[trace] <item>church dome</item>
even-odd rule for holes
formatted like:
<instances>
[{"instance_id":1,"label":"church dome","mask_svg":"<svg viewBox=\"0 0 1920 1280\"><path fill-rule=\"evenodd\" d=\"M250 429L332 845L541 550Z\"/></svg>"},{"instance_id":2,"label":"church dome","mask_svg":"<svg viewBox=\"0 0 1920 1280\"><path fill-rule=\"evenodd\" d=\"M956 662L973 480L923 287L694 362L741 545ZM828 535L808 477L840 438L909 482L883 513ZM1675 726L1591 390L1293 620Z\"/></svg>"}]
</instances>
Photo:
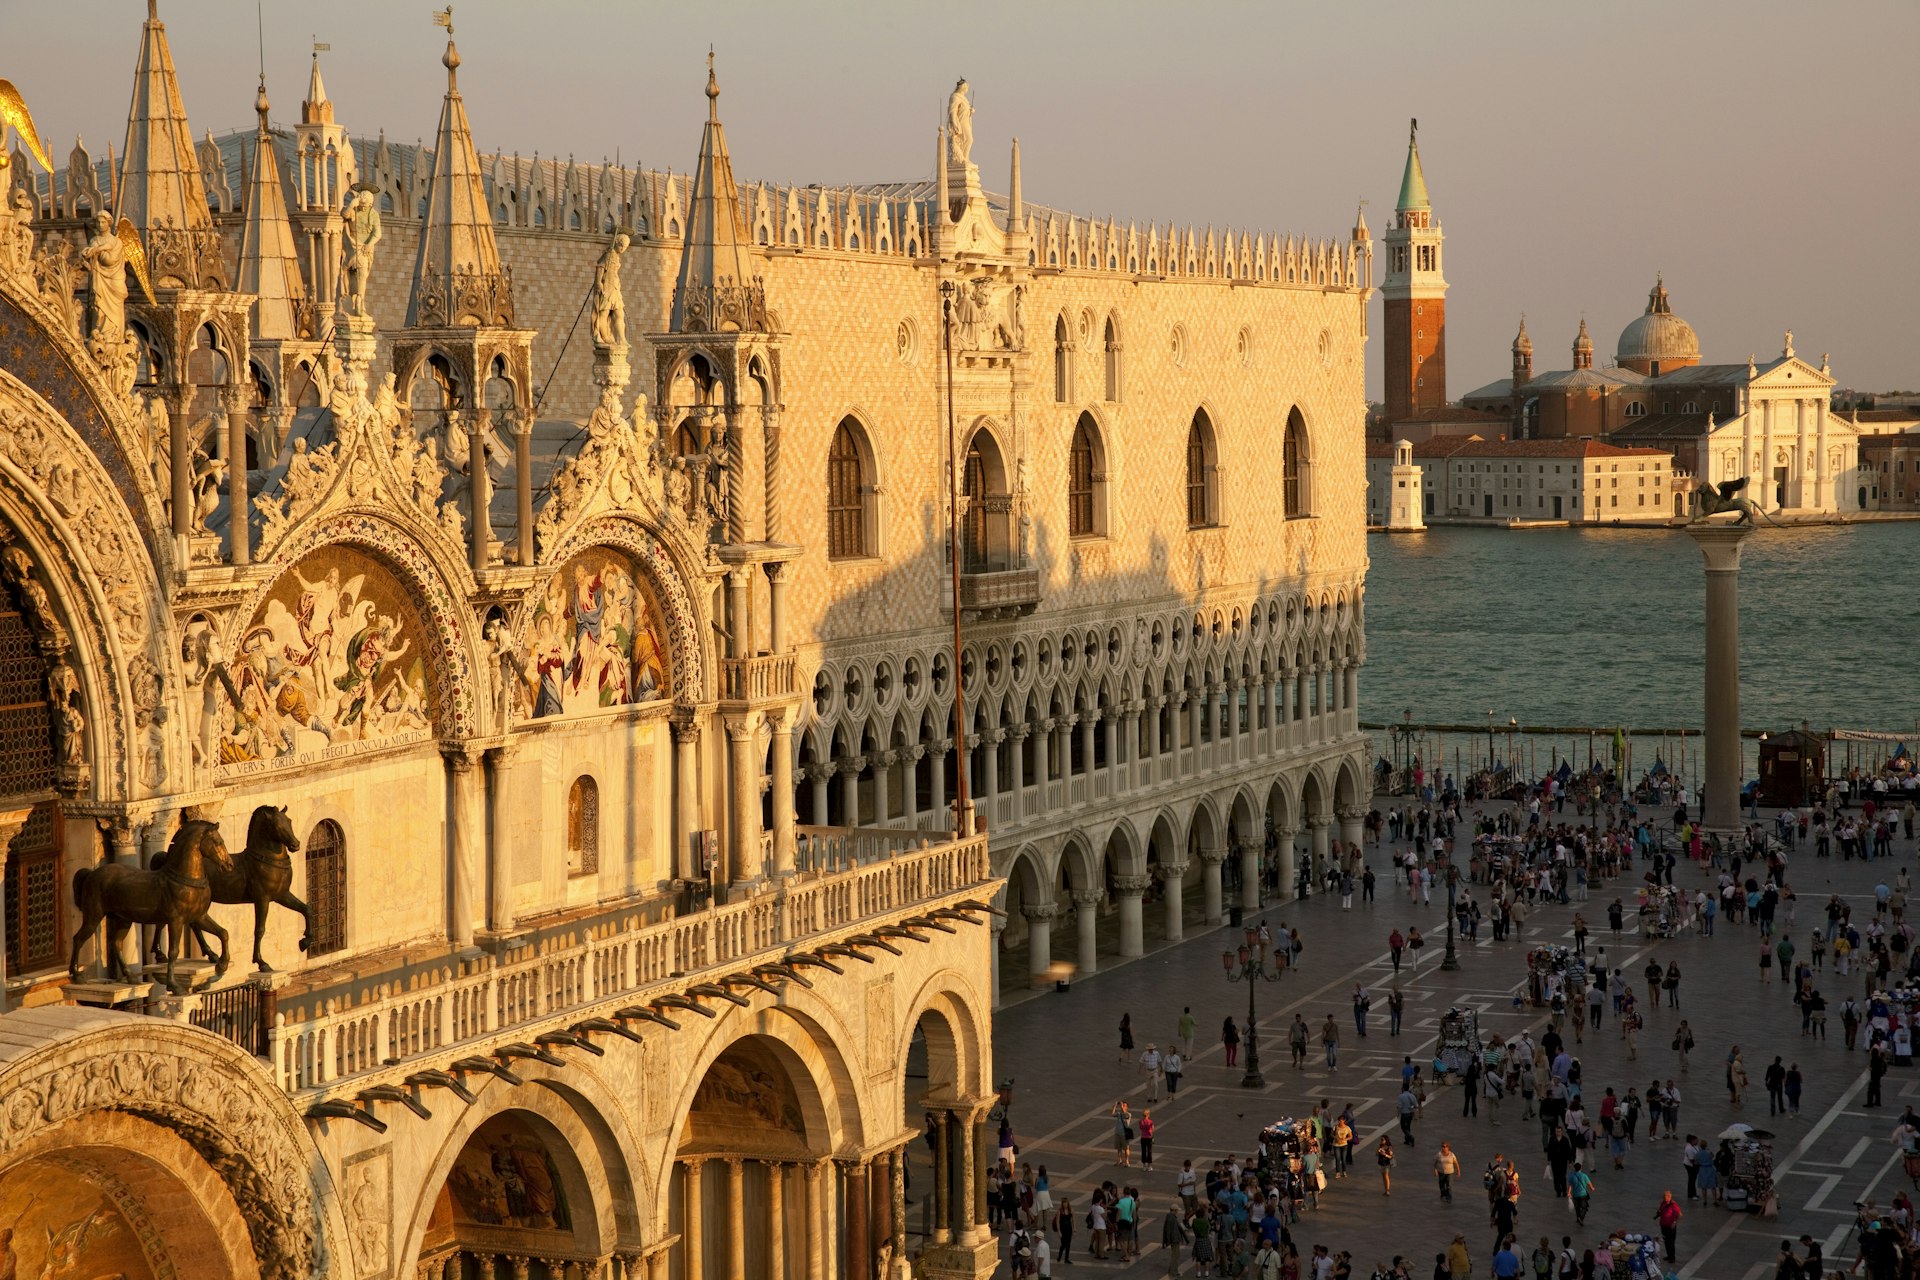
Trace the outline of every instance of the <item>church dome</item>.
<instances>
[{"instance_id":1,"label":"church dome","mask_svg":"<svg viewBox=\"0 0 1920 1280\"><path fill-rule=\"evenodd\" d=\"M1671 311L1667 292L1661 279L1657 278L1645 313L1628 324L1620 334L1616 351L1616 364L1653 376L1678 368L1698 364L1700 357L1698 339L1692 326Z\"/></svg>"}]
</instances>

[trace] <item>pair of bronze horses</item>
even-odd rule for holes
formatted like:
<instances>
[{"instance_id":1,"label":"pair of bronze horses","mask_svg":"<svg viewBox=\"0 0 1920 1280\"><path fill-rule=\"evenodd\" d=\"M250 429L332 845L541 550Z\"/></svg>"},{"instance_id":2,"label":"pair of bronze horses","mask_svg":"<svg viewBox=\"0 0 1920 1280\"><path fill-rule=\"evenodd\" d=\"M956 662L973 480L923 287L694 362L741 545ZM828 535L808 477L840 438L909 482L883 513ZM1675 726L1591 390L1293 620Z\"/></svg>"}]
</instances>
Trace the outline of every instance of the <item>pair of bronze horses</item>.
<instances>
[{"instance_id":1,"label":"pair of bronze horses","mask_svg":"<svg viewBox=\"0 0 1920 1280\"><path fill-rule=\"evenodd\" d=\"M230 968L229 935L209 914L213 904L251 904L254 908L254 961L261 972L273 972L260 952L270 906L278 904L301 914L303 921L302 951L309 946L311 923L308 906L289 891L292 880L291 853L301 848L284 807L262 805L251 813L245 849L237 856L231 855L216 823L195 819L184 820L164 852L147 871L126 863L109 863L75 872L72 892L84 919L73 939L69 975L78 980L81 949L105 919L109 933L103 954L109 978L131 983L122 948L128 929L135 924L165 927L165 980L170 990L180 993L174 967L187 948L190 933L209 957L208 934L219 940L216 975L222 975ZM162 950L156 937L155 960Z\"/></svg>"}]
</instances>

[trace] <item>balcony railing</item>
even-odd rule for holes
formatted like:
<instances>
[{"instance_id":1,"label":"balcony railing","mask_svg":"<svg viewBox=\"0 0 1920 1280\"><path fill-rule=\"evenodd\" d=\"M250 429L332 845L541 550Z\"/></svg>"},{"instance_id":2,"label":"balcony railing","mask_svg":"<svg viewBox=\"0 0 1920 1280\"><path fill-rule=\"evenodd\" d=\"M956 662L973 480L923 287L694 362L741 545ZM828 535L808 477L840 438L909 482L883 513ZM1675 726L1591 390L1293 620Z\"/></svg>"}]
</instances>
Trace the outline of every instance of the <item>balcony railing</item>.
<instances>
[{"instance_id":1,"label":"balcony railing","mask_svg":"<svg viewBox=\"0 0 1920 1280\"><path fill-rule=\"evenodd\" d=\"M967 571L960 574L961 609L996 616L1014 616L1031 612L1038 604L1040 597L1040 579L1037 567L1030 566L1020 568L985 571Z\"/></svg>"},{"instance_id":2,"label":"balcony railing","mask_svg":"<svg viewBox=\"0 0 1920 1280\"><path fill-rule=\"evenodd\" d=\"M815 944L862 931L875 917L990 893L993 877L984 835L922 847L914 833L902 831L893 846L844 870L797 877L771 893L650 925L618 913L599 922L584 939L482 959L446 981L381 992L350 1008L330 1001L308 1016L281 1014L270 1032L270 1063L282 1087L307 1103L402 1079L409 1073L516 1041L534 1043L540 1035L665 994L682 992L708 970L736 971L773 960L803 941Z\"/></svg>"},{"instance_id":3,"label":"balcony railing","mask_svg":"<svg viewBox=\"0 0 1920 1280\"><path fill-rule=\"evenodd\" d=\"M796 657L792 652L743 658L722 658L720 667L722 700L756 702L792 697L796 691Z\"/></svg>"}]
</instances>

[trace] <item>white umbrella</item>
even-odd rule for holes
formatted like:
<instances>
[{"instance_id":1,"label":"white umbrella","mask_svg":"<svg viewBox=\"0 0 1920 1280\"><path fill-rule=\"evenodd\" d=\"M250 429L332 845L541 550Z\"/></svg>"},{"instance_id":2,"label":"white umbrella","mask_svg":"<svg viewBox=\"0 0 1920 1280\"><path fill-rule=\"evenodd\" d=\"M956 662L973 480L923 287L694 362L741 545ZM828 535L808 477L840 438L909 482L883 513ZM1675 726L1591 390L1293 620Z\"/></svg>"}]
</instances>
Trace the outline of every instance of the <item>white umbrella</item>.
<instances>
[{"instance_id":1,"label":"white umbrella","mask_svg":"<svg viewBox=\"0 0 1920 1280\"><path fill-rule=\"evenodd\" d=\"M1734 1123L1720 1133L1716 1140L1720 1141L1741 1139L1753 1132L1753 1126L1743 1123Z\"/></svg>"}]
</instances>

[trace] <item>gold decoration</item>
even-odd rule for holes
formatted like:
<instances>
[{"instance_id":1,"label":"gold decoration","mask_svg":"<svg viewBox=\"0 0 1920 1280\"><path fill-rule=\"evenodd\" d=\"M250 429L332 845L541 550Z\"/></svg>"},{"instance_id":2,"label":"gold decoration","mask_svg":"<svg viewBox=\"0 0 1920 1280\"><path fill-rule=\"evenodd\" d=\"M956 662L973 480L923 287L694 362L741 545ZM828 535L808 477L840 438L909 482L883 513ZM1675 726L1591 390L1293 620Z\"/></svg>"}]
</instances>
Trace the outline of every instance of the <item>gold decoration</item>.
<instances>
[{"instance_id":1,"label":"gold decoration","mask_svg":"<svg viewBox=\"0 0 1920 1280\"><path fill-rule=\"evenodd\" d=\"M36 160L51 174L52 168L50 158L34 124L31 114L22 96L10 81L0 78L0 119L15 130ZM0 168L8 162L0 154Z\"/></svg>"},{"instance_id":2,"label":"gold decoration","mask_svg":"<svg viewBox=\"0 0 1920 1280\"><path fill-rule=\"evenodd\" d=\"M127 265L133 272L141 286L148 303L152 305L156 303L147 264L145 251L137 231L129 219L123 216L119 221L116 232L125 252Z\"/></svg>"}]
</instances>

